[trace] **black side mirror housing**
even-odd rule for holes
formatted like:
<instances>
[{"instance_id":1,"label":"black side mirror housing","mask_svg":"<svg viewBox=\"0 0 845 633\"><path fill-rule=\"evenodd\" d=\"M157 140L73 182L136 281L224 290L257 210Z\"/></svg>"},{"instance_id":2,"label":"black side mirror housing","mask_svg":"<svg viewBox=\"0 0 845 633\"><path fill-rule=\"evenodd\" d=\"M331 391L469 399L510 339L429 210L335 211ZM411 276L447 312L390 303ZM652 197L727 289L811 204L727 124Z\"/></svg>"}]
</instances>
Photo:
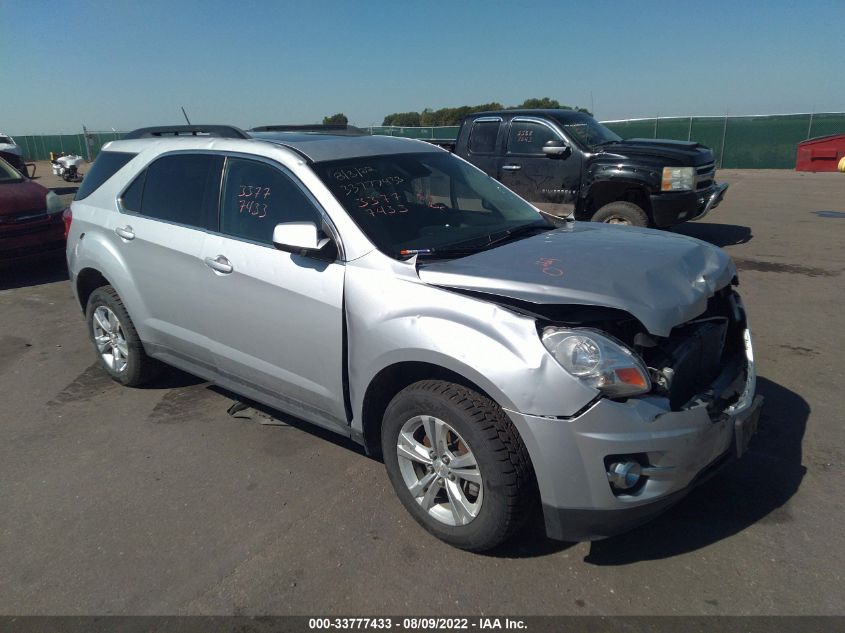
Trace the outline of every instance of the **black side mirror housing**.
<instances>
[{"instance_id":1,"label":"black side mirror housing","mask_svg":"<svg viewBox=\"0 0 845 633\"><path fill-rule=\"evenodd\" d=\"M554 157L563 156L567 154L571 151L569 145L562 140L552 139L543 144L542 152L548 157Z\"/></svg>"}]
</instances>

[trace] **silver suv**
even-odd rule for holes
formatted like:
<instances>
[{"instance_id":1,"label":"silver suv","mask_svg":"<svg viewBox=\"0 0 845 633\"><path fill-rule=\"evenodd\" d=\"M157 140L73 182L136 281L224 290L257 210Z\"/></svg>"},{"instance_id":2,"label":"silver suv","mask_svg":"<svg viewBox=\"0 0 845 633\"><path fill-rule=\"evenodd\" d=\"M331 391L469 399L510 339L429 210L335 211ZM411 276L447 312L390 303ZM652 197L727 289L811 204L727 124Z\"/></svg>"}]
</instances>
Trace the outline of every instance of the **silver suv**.
<instances>
[{"instance_id":1,"label":"silver suv","mask_svg":"<svg viewBox=\"0 0 845 633\"><path fill-rule=\"evenodd\" d=\"M137 386L153 377L163 361L251 399L352 438L384 460L388 476L404 506L425 529L457 547L478 551L492 548L511 536L541 501L548 536L566 540L600 539L638 525L673 503L714 470L745 450L759 418L751 340L732 262L719 248L676 234L550 218L465 161L433 145L407 139L322 132L244 132L223 125L140 129L106 146L87 175L72 206L67 252L71 280L103 369L123 385Z\"/></svg>"}]
</instances>

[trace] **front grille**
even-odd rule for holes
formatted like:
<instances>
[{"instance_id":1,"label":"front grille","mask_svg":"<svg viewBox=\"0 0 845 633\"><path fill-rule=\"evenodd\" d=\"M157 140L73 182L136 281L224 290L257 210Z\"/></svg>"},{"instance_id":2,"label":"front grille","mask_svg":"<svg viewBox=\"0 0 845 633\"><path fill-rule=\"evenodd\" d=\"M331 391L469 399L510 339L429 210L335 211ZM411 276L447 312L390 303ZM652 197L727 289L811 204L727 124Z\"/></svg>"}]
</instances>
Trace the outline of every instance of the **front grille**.
<instances>
[{"instance_id":1,"label":"front grille","mask_svg":"<svg viewBox=\"0 0 845 633\"><path fill-rule=\"evenodd\" d=\"M712 162L696 168L696 190L703 190L713 185L715 181L715 163Z\"/></svg>"},{"instance_id":2,"label":"front grille","mask_svg":"<svg viewBox=\"0 0 845 633\"><path fill-rule=\"evenodd\" d=\"M707 391L724 370L733 364L744 349L742 337L745 326L745 316L741 312L730 288L724 288L709 300L707 310L691 321L674 328L668 338L649 337L649 344L637 348L649 368L655 393L668 397L672 410L679 410L694 397Z\"/></svg>"},{"instance_id":3,"label":"front grille","mask_svg":"<svg viewBox=\"0 0 845 633\"><path fill-rule=\"evenodd\" d=\"M712 383L722 370L722 359L728 328L727 319L717 318L711 321L689 325L673 336L660 342L656 349L649 355L649 364L655 377L655 392L669 398L671 409L677 410Z\"/></svg>"}]
</instances>

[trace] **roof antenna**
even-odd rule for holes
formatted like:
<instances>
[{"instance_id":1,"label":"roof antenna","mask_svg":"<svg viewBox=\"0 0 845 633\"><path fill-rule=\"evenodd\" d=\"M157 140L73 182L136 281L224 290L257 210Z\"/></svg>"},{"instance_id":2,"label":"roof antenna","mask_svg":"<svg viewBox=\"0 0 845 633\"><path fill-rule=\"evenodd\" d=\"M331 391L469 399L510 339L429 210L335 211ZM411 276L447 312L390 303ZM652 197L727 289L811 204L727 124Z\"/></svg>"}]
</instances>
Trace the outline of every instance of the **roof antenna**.
<instances>
[{"instance_id":1,"label":"roof antenna","mask_svg":"<svg viewBox=\"0 0 845 633\"><path fill-rule=\"evenodd\" d=\"M188 125L191 125L191 123L189 119L188 120L188 116L185 111L184 106L181 106L181 108L183 115L185 118Z\"/></svg>"}]
</instances>

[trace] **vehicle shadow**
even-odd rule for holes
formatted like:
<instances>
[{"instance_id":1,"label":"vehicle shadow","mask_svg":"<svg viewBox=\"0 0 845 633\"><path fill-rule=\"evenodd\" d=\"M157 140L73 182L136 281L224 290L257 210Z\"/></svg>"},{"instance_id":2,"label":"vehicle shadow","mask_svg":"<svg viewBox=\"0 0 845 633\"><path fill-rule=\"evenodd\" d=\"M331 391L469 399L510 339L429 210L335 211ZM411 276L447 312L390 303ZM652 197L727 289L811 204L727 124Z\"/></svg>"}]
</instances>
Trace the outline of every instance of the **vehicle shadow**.
<instances>
[{"instance_id":1,"label":"vehicle shadow","mask_svg":"<svg viewBox=\"0 0 845 633\"><path fill-rule=\"evenodd\" d=\"M727 224L687 222L683 224L675 226L669 229L673 232L706 241L720 247L748 243L753 237L750 227Z\"/></svg>"},{"instance_id":2,"label":"vehicle shadow","mask_svg":"<svg viewBox=\"0 0 845 633\"><path fill-rule=\"evenodd\" d=\"M210 384L207 388L231 400L232 406L242 402L243 410L238 411L230 407L229 412L232 417L257 422L261 424L286 428L294 428L358 453L365 455L364 447L346 436L324 428L270 407L243 397L217 385Z\"/></svg>"},{"instance_id":3,"label":"vehicle shadow","mask_svg":"<svg viewBox=\"0 0 845 633\"><path fill-rule=\"evenodd\" d=\"M42 260L31 263L12 263L0 264L0 290L6 290L34 286L68 280L69 276L63 252L46 257Z\"/></svg>"},{"instance_id":4,"label":"vehicle shadow","mask_svg":"<svg viewBox=\"0 0 845 633\"><path fill-rule=\"evenodd\" d=\"M663 515L644 526L625 534L602 541L593 542L585 562L597 565L623 565L646 560L664 559L697 550L734 535L756 523L779 524L793 520L787 503L800 486L807 469L802 464L802 440L810 410L808 403L799 395L765 378L758 378L758 393L766 398L761 417L760 428L742 459L734 462Z\"/></svg>"},{"instance_id":5,"label":"vehicle shadow","mask_svg":"<svg viewBox=\"0 0 845 633\"><path fill-rule=\"evenodd\" d=\"M668 558L706 547L740 532L757 522L776 524L791 521L791 514L786 504L799 488L806 470L802 463L801 444L810 410L808 403L799 395L765 378L758 378L758 393L766 398L761 416L760 428L743 458L730 464L675 506L642 527L608 539L592 542L584 562L602 566L624 565L642 561ZM489 552L490 556L508 558L531 558L553 554L571 547L576 544L554 541L545 536L542 517L538 508L522 531L507 543Z\"/></svg>"},{"instance_id":6,"label":"vehicle shadow","mask_svg":"<svg viewBox=\"0 0 845 633\"><path fill-rule=\"evenodd\" d=\"M161 374L154 379L142 386L143 389L168 389L181 388L203 384L208 382L202 378L181 370L167 364Z\"/></svg>"}]
</instances>

